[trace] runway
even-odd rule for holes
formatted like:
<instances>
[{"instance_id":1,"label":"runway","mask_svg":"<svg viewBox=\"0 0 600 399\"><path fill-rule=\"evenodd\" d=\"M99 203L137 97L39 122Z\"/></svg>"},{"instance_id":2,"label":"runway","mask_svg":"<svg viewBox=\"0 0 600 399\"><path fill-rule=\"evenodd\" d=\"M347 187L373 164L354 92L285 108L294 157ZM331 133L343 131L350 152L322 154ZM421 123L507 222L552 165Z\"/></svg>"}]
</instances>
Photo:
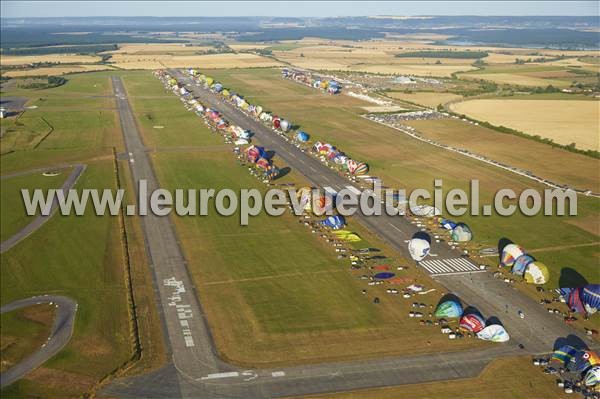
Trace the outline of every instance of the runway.
<instances>
[{"instance_id":1,"label":"runway","mask_svg":"<svg viewBox=\"0 0 600 399\"><path fill-rule=\"evenodd\" d=\"M265 398L300 395L472 377L478 375L488 362L494 358L550 351L555 339L575 332L525 295L485 272L478 270L473 262L443 244L433 244L432 251L450 267L461 268L460 272L430 274L437 280L469 304L477 306L485 315L500 317L513 338L508 344L493 344L483 349L347 362L325 363L273 369L243 370L219 361L195 294L188 289L191 284L173 228L167 219L149 215L143 218L147 247L151 257L173 362L158 371L149 374L115 381L102 392L108 395L123 397L173 398L178 397L227 398ZM304 175L314 186L328 186L338 191L352 183L303 152L263 125L203 88L190 86L196 96L201 102L219 110L230 121L254 132L256 141L271 150L287 164ZM113 78L127 149L135 161L130 166L136 182L143 176L150 177L149 188L158 186L139 135L120 79ZM355 218L399 251L406 254L406 242L418 229L405 218L398 216L369 217L359 214ZM160 284L172 275L186 287L182 301L193 316L189 318L188 328L196 346L190 347L185 345L178 315L168 301L173 294ZM180 71L169 71L183 83L190 82ZM528 316L527 320L519 319L516 309L523 309ZM531 325L538 326L534 333Z\"/></svg>"},{"instance_id":2,"label":"runway","mask_svg":"<svg viewBox=\"0 0 600 399\"><path fill-rule=\"evenodd\" d=\"M56 312L50 336L45 344L30 355L0 375L0 386L3 387L7 386L34 370L58 353L69 341L72 335L77 308L77 304L73 299L63 296L47 295L43 295L15 301L0 307L0 314L39 304L50 303L56 305Z\"/></svg>"}]
</instances>

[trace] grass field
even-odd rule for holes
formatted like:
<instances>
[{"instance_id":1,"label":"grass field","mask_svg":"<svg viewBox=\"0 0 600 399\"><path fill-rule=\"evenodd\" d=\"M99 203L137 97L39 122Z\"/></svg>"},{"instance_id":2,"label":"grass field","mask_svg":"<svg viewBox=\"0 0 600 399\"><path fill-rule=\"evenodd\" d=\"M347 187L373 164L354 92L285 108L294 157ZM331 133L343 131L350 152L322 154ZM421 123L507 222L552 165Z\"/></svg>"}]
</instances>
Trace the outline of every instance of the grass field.
<instances>
[{"instance_id":1,"label":"grass field","mask_svg":"<svg viewBox=\"0 0 600 399\"><path fill-rule=\"evenodd\" d=\"M596 101L529 100L492 99L477 99L451 104L450 109L454 112L497 125L505 126L531 134L553 139L556 143L565 144L576 143L576 148L599 150L600 144L598 133L598 122L600 118L600 103Z\"/></svg>"},{"instance_id":2,"label":"grass field","mask_svg":"<svg viewBox=\"0 0 600 399\"><path fill-rule=\"evenodd\" d=\"M510 188L517 192L532 187L539 189L543 188L522 178L459 155L414 140L392 129L371 123L358 115L356 108L348 107L341 103L339 97L324 96L321 102L316 104L308 93L310 89L275 77L276 71L250 70L246 71L211 71L212 75L248 98L250 102L256 102L297 124L312 135L311 139L330 141L354 158L369 163L372 175L380 177L388 186L410 190L417 188L433 188L433 180L442 178L444 189L461 188L469 192L469 179L476 179L480 181L481 204L492 203L493 194L500 188ZM600 208L600 200L579 197L578 217L547 217L543 216L527 217L519 213L507 218L496 215L487 217L466 216L459 219L470 224L475 233L476 241L482 245L495 247L501 237L506 237L528 248L542 248L585 243L595 244L590 251L596 255L600 251L598 235L576 226L577 221L586 221L596 217ZM551 258L540 258L550 267L552 276L549 286L557 286L561 269L572 265L590 281L597 281L597 255L591 256L577 249L554 250ZM588 159L563 150L552 150L554 154L543 162L562 165L564 177L572 176L572 180L593 182L593 162L587 169L581 169L581 162ZM535 168L540 161L538 157L529 167ZM447 129L443 124L438 129ZM273 93L267 97L266 92Z\"/></svg>"},{"instance_id":3,"label":"grass field","mask_svg":"<svg viewBox=\"0 0 600 399\"><path fill-rule=\"evenodd\" d=\"M22 70L12 70L4 72L2 74L11 77L44 76L54 76L75 73L98 71L113 69L110 65L102 64L75 64L71 65L61 65L53 67L41 67Z\"/></svg>"},{"instance_id":4,"label":"grass field","mask_svg":"<svg viewBox=\"0 0 600 399\"><path fill-rule=\"evenodd\" d=\"M1 303L6 303L19 298L48 293L56 293L73 297L79 304L74 337L65 349L43 366L19 382L2 391L2 397L78 397L88 394L99 380L123 365L131 356L130 326L125 283L125 271L118 218L114 217L96 217L89 208L84 216L63 217L57 214L26 240L2 255ZM20 120L24 128L42 117L53 124L54 130L36 149L21 137L11 142L13 152L0 157L2 172L6 173L67 163L86 163L88 167L77 183L78 188L113 188L116 180L113 159L113 147L119 152L123 150L120 128L113 98L103 98L112 92L108 73L68 75L66 85L51 89L29 90L17 87L2 94L23 96L39 108L26 111ZM127 219L128 240L143 351L142 358L131 371L135 372L158 366L165 360L151 277L147 267L138 219ZM17 228L24 221L17 195L19 186L47 186L52 179L40 181L38 174L2 180L2 232ZM121 181L129 189L127 162L123 162ZM1 140L3 148L9 137L8 132ZM70 170L65 170L57 179L65 178ZM2 120L3 125L13 118Z\"/></svg>"},{"instance_id":5,"label":"grass field","mask_svg":"<svg viewBox=\"0 0 600 399\"><path fill-rule=\"evenodd\" d=\"M408 398L431 399L478 399L492 396L496 399L530 399L565 398L569 397L555 383L555 377L543 374L541 368L533 366L529 358L498 359L489 365L480 376L471 379L410 385L353 392L310 396L313 399L385 399Z\"/></svg>"},{"instance_id":6,"label":"grass field","mask_svg":"<svg viewBox=\"0 0 600 399\"><path fill-rule=\"evenodd\" d=\"M46 304L41 305L36 305L3 314L0 317L0 357L1 361L0 366L0 371L4 372L13 365L27 356L34 350L44 344L50 335L55 311L53 306Z\"/></svg>"},{"instance_id":7,"label":"grass field","mask_svg":"<svg viewBox=\"0 0 600 399\"><path fill-rule=\"evenodd\" d=\"M1 302L6 303L18 299L50 292L75 298L79 305L73 338L64 350L43 366L57 378L54 382L68 391L74 389L81 394L88 391L96 382L128 359L130 355L129 345L126 296L123 278L123 264L119 236L118 220L113 217L96 217L89 208L85 216L63 217L57 214L26 240L2 255ZM89 165L76 186L83 188L114 188L113 162L105 161ZM21 381L7 388L7 395L21 393ZM71 381L61 381L60 375L65 372L72 376ZM42 381L36 381L35 375L30 378L35 383L44 385ZM69 383L75 381L74 387L68 387ZM80 376L82 383L76 381Z\"/></svg>"},{"instance_id":8,"label":"grass field","mask_svg":"<svg viewBox=\"0 0 600 399\"><path fill-rule=\"evenodd\" d=\"M250 220L250 226L240 228L238 216L220 217L212 213L202 217L173 217L193 277L220 353L227 360L250 367L351 358L457 349L483 343L474 341L452 342L434 329L419 326L407 317L410 304L401 298L386 296L382 287L370 288L368 296L360 293L365 284L356 278L364 271L350 273L347 261L340 261L331 247L291 216L273 217L263 214ZM179 139L191 145L172 148L170 141L158 142L153 161L162 186L171 190L177 188L227 188L234 189L259 187L257 181L240 166L229 150L216 145L222 139L211 134L198 117L190 112L177 117ZM184 108L176 98L148 98L150 87L156 87L157 95L162 89L157 80L147 73L126 77L125 82L141 126L145 114L159 105L169 110L172 105ZM359 225L353 223L351 229L356 231L365 239L356 245L386 248ZM404 275L410 280L415 279L430 287L438 287L419 271L413 268ZM433 305L442 293L438 291L421 299ZM303 185L302 179L293 172L283 179ZM386 250L393 264L405 264L405 260ZM372 302L374 295L381 295L381 303L375 306ZM198 151L198 147L205 147L211 151ZM144 138L154 139L152 133ZM282 166L275 156L275 164Z\"/></svg>"},{"instance_id":9,"label":"grass field","mask_svg":"<svg viewBox=\"0 0 600 399\"><path fill-rule=\"evenodd\" d=\"M41 189L46 193L48 189L61 187L61 186L71 172L71 168L61 170L61 174L57 176L44 176L40 173L29 175L16 177L0 181L0 194L1 198L0 207L1 210L0 215L1 222L0 235L0 241L4 241L32 221L35 216L28 216L21 196L21 189L29 189L27 190Z\"/></svg>"}]
</instances>

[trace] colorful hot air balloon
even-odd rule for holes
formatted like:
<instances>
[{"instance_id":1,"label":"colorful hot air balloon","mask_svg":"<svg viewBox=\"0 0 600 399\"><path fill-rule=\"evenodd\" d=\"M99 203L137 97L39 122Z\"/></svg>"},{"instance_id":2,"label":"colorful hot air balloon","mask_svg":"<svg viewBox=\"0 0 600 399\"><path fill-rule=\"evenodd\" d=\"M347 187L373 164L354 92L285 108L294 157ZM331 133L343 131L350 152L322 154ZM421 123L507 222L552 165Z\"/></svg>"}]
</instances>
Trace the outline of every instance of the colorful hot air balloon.
<instances>
[{"instance_id":1,"label":"colorful hot air balloon","mask_svg":"<svg viewBox=\"0 0 600 399\"><path fill-rule=\"evenodd\" d=\"M324 220L323 219L322 224L333 229L339 229L343 227L345 223L345 218L341 215L336 215L334 216L330 216Z\"/></svg>"},{"instance_id":2,"label":"colorful hot air balloon","mask_svg":"<svg viewBox=\"0 0 600 399\"><path fill-rule=\"evenodd\" d=\"M212 87L214 91L218 93L222 91L223 89L223 85L220 83L215 83Z\"/></svg>"},{"instance_id":3,"label":"colorful hot air balloon","mask_svg":"<svg viewBox=\"0 0 600 399\"><path fill-rule=\"evenodd\" d=\"M273 123L273 127L277 129L280 128L281 119L277 116L273 116L272 123Z\"/></svg>"},{"instance_id":4,"label":"colorful hot air balloon","mask_svg":"<svg viewBox=\"0 0 600 399\"><path fill-rule=\"evenodd\" d=\"M591 367L600 364L600 356L596 352L589 350L582 350L577 353L574 357L574 361L575 363L574 367L575 371L583 373L587 371Z\"/></svg>"},{"instance_id":5,"label":"colorful hot air balloon","mask_svg":"<svg viewBox=\"0 0 600 399\"><path fill-rule=\"evenodd\" d=\"M353 173L356 175L364 175L368 172L369 168L367 164L363 163L359 163Z\"/></svg>"},{"instance_id":6,"label":"colorful hot air balloon","mask_svg":"<svg viewBox=\"0 0 600 399\"><path fill-rule=\"evenodd\" d=\"M528 265L535 260L533 257L527 254L523 254L516 259L512 267L512 273L521 276L523 276Z\"/></svg>"},{"instance_id":7,"label":"colorful hot air balloon","mask_svg":"<svg viewBox=\"0 0 600 399\"><path fill-rule=\"evenodd\" d=\"M600 284L590 284L583 287L581 291L581 298L584 305L586 311L591 314L596 313L600 308Z\"/></svg>"},{"instance_id":8,"label":"colorful hot air balloon","mask_svg":"<svg viewBox=\"0 0 600 399\"><path fill-rule=\"evenodd\" d=\"M256 166L261 169L265 170L269 169L270 165L270 163L267 159L263 158L259 158L256 162Z\"/></svg>"},{"instance_id":9,"label":"colorful hot air balloon","mask_svg":"<svg viewBox=\"0 0 600 399\"><path fill-rule=\"evenodd\" d=\"M390 272L380 272L382 273L378 273L373 276L376 279L389 279L395 276L395 274Z\"/></svg>"},{"instance_id":10,"label":"colorful hot air balloon","mask_svg":"<svg viewBox=\"0 0 600 399\"><path fill-rule=\"evenodd\" d=\"M554 351L550 360L558 362L565 365L565 368L570 363L578 351L573 347L569 345L563 345Z\"/></svg>"},{"instance_id":11,"label":"colorful hot air balloon","mask_svg":"<svg viewBox=\"0 0 600 399\"><path fill-rule=\"evenodd\" d=\"M600 381L600 366L596 365L587 371L583 379L583 382L585 386L590 387L596 386Z\"/></svg>"},{"instance_id":12,"label":"colorful hot air balloon","mask_svg":"<svg viewBox=\"0 0 600 399\"><path fill-rule=\"evenodd\" d=\"M530 284L534 284L539 285L547 283L549 280L549 271L546 265L538 261L533 261L527 265L524 276L525 281Z\"/></svg>"},{"instance_id":13,"label":"colorful hot air balloon","mask_svg":"<svg viewBox=\"0 0 600 399\"><path fill-rule=\"evenodd\" d=\"M430 244L427 240L420 238L412 238L408 244L408 249L410 254L413 259L418 262L422 260L429 254L430 248Z\"/></svg>"},{"instance_id":14,"label":"colorful hot air balloon","mask_svg":"<svg viewBox=\"0 0 600 399\"><path fill-rule=\"evenodd\" d=\"M582 286L577 288L560 288L559 291L562 297L565 299L566 303L571 310L577 313L585 313L585 306L582 299Z\"/></svg>"},{"instance_id":15,"label":"colorful hot air balloon","mask_svg":"<svg viewBox=\"0 0 600 399\"><path fill-rule=\"evenodd\" d=\"M460 328L464 329L471 332L476 333L480 332L484 328L486 323L482 316L476 313L469 313L463 315L460 320L459 324Z\"/></svg>"},{"instance_id":16,"label":"colorful hot air balloon","mask_svg":"<svg viewBox=\"0 0 600 399\"><path fill-rule=\"evenodd\" d=\"M511 244L506 245L502 251L501 258L501 265L507 267L512 267L516 259L520 256L524 254L524 250L519 246L515 244L511 243Z\"/></svg>"},{"instance_id":17,"label":"colorful hot air balloon","mask_svg":"<svg viewBox=\"0 0 600 399\"><path fill-rule=\"evenodd\" d=\"M471 230L466 224L462 223L458 223L452 230L451 236L452 240L459 242L467 242L472 240L473 236L473 234Z\"/></svg>"},{"instance_id":18,"label":"colorful hot air balloon","mask_svg":"<svg viewBox=\"0 0 600 399\"><path fill-rule=\"evenodd\" d=\"M440 318L460 318L463 311L462 306L458 300L448 300L440 303L437 307L435 311L435 317Z\"/></svg>"},{"instance_id":19,"label":"colorful hot air balloon","mask_svg":"<svg viewBox=\"0 0 600 399\"><path fill-rule=\"evenodd\" d=\"M312 209L312 189L309 187L302 187L297 191L296 195L299 204L302 209L309 211Z\"/></svg>"},{"instance_id":20,"label":"colorful hot air balloon","mask_svg":"<svg viewBox=\"0 0 600 399\"><path fill-rule=\"evenodd\" d=\"M331 210L333 206L333 200L332 196L320 193L316 196L313 192L312 203L312 210L314 214L318 215L322 215Z\"/></svg>"},{"instance_id":21,"label":"colorful hot air balloon","mask_svg":"<svg viewBox=\"0 0 600 399\"><path fill-rule=\"evenodd\" d=\"M264 157L265 153L263 147L256 146L252 146L248 147L246 151L248 157L251 162L255 162L260 158Z\"/></svg>"},{"instance_id":22,"label":"colorful hot air balloon","mask_svg":"<svg viewBox=\"0 0 600 399\"><path fill-rule=\"evenodd\" d=\"M353 174L358 166L358 163L352 159L348 159L346 163L347 168L350 173Z\"/></svg>"},{"instance_id":23,"label":"colorful hot air balloon","mask_svg":"<svg viewBox=\"0 0 600 399\"><path fill-rule=\"evenodd\" d=\"M296 139L299 141L304 142L308 141L309 137L309 136L306 132L302 131L298 131L298 132L296 135Z\"/></svg>"},{"instance_id":24,"label":"colorful hot air balloon","mask_svg":"<svg viewBox=\"0 0 600 399\"><path fill-rule=\"evenodd\" d=\"M494 324L495 325L490 325L486 327L476 334L478 338L486 341L497 342L506 342L510 339L509 335L506 330L502 325Z\"/></svg>"}]
</instances>

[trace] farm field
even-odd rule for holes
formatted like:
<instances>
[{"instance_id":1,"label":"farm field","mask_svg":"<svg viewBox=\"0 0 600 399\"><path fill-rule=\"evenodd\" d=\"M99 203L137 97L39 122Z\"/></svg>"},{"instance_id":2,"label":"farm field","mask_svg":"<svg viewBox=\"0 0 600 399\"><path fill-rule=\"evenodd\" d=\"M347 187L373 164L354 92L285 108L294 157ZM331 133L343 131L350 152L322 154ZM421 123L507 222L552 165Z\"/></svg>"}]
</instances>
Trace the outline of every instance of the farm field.
<instances>
[{"instance_id":1,"label":"farm field","mask_svg":"<svg viewBox=\"0 0 600 399\"><path fill-rule=\"evenodd\" d=\"M144 69L153 70L159 68L176 68L187 67L191 65L201 65L205 68L240 68L263 67L271 67L280 65L280 63L269 58L253 54L239 53L240 54L232 53L201 55L153 54L114 54L110 61L113 66L123 69Z\"/></svg>"},{"instance_id":2,"label":"farm field","mask_svg":"<svg viewBox=\"0 0 600 399\"><path fill-rule=\"evenodd\" d=\"M380 177L386 185L396 188L405 188L409 191L416 188L433 188L433 179L443 179L443 189L461 188L469 192L469 179L477 179L480 183L480 204L493 203L493 194L501 188L511 188L517 193L527 188L544 188L527 180L465 157L417 141L390 128L375 124L360 117L358 109L338 103L340 96L321 95L322 100L318 104L311 99L315 90L274 77L277 71L259 70L206 72L238 92L247 96L248 101L258 103L267 109L287 118L311 135L312 140L323 140L331 142L354 158L367 162L370 166L372 175ZM475 233L475 240L479 245L495 247L501 237L506 237L527 248L542 248L587 243L592 244L592 253L599 253L598 236L575 225L576 221L583 221L597 216L600 202L592 198L578 197L578 215L574 217L547 217L540 215L529 217L517 213L508 218L495 215L486 217L478 216L465 216L459 219L469 224ZM569 265L576 265L577 270L591 281L596 278L596 257L587 256L580 251L563 249L554 251L549 259L541 259L551 270L550 288L557 285L561 269ZM557 155L544 161L568 165L571 159L579 159L577 154L557 150ZM570 173L564 172L565 177L572 176L574 180L589 177L589 169L584 170L573 168ZM302 89L303 101L292 95ZM269 90L269 85L277 86L277 90Z\"/></svg>"},{"instance_id":3,"label":"farm field","mask_svg":"<svg viewBox=\"0 0 600 399\"><path fill-rule=\"evenodd\" d=\"M4 372L17 362L30 354L34 349L39 347L44 344L50 335L53 320L55 312L53 306L46 304L41 305L37 305L2 314L0 317L0 356L2 360L0 367L0 371Z\"/></svg>"},{"instance_id":4,"label":"farm field","mask_svg":"<svg viewBox=\"0 0 600 399\"><path fill-rule=\"evenodd\" d=\"M493 362L477 377L472 379L409 385L343 393L318 395L306 397L304 399L380 399L411 398L430 399L451 399L460 397L462 399L477 399L488 396L493 391L493 397L497 399L530 399L565 398L570 397L554 384L554 376L544 375L541 369L532 365L530 358L513 358L509 359L500 359Z\"/></svg>"},{"instance_id":5,"label":"farm field","mask_svg":"<svg viewBox=\"0 0 600 399\"><path fill-rule=\"evenodd\" d=\"M36 216L28 216L21 196L21 189L28 189L28 190L41 189L46 194L48 189L55 188L60 188L63 183L71 172L71 168L61 170L61 175L55 176L44 176L40 173L36 173L31 175L19 176L8 179L4 179L0 181L0 193L1 197L0 210L1 225L0 234L0 241L4 241L29 223Z\"/></svg>"},{"instance_id":6,"label":"farm field","mask_svg":"<svg viewBox=\"0 0 600 399\"><path fill-rule=\"evenodd\" d=\"M372 304L374 292L366 296L360 293L364 285L349 270L347 261L339 261L331 246L313 234L290 215L271 217L263 213L251 219L248 227L240 227L238 213L226 218L216 215L209 205L209 216L172 217L175 224L215 340L221 355L227 360L247 367L291 364L363 357L457 349L483 344L469 340L453 343L433 330L427 331L426 327L402 329L410 304L396 297L383 297L379 305ZM152 157L160 183L167 189L208 187L216 189L229 188L235 191L260 186L235 159L229 148L218 148L214 142L222 142L219 136L211 134L198 117L190 112L178 118L181 124L177 131L195 145L174 147L159 143ZM170 107L170 103L183 109L176 97L145 99L149 87L163 88L148 72L124 79L138 119L143 120L145 113L155 108L151 101ZM351 229L364 238L358 245L385 248L364 229L351 222ZM406 272L405 278L418 280L430 288L437 286L417 269ZM276 182L305 184L300 176L292 172ZM403 264L405 260L386 250L392 264ZM435 293L422 298L427 302L436 303L440 296ZM204 146L210 151L199 151L197 146ZM205 142L199 141L194 136L205 137ZM377 340L378 345L364 345ZM136 99L138 89L142 94ZM275 156L275 163L281 165Z\"/></svg>"},{"instance_id":7,"label":"farm field","mask_svg":"<svg viewBox=\"0 0 600 399\"><path fill-rule=\"evenodd\" d=\"M33 55L29 56L9 55L3 55L0 60L0 65L4 66L9 65L17 65L37 63L63 63L76 64L95 63L101 61L101 57L89 55L67 54L50 54L46 55Z\"/></svg>"},{"instance_id":8,"label":"farm field","mask_svg":"<svg viewBox=\"0 0 600 399\"><path fill-rule=\"evenodd\" d=\"M576 148L598 150L600 145L598 133L598 121L600 117L600 101L575 101L547 100L475 99L452 104L450 108L453 112L466 115L472 118L515 129L533 135L538 135L551 139L560 144L576 143Z\"/></svg>"},{"instance_id":9,"label":"farm field","mask_svg":"<svg viewBox=\"0 0 600 399\"><path fill-rule=\"evenodd\" d=\"M10 77L45 76L53 76L74 73L108 70L113 69L110 65L102 64L69 64L69 65L50 67L42 67L23 70L10 70L3 73L3 75Z\"/></svg>"},{"instance_id":10,"label":"farm field","mask_svg":"<svg viewBox=\"0 0 600 399\"><path fill-rule=\"evenodd\" d=\"M440 104L444 104L453 101L461 100L463 96L451 93L439 92L408 92L394 91L392 92L386 92L385 95L394 99L404 100L429 107L436 107Z\"/></svg>"},{"instance_id":11,"label":"farm field","mask_svg":"<svg viewBox=\"0 0 600 399\"><path fill-rule=\"evenodd\" d=\"M208 51L215 48L212 46L189 45L182 43L122 43L117 50L104 52L100 54L126 54L135 55L154 54L177 53L187 53L192 54L196 52Z\"/></svg>"},{"instance_id":12,"label":"farm field","mask_svg":"<svg viewBox=\"0 0 600 399\"><path fill-rule=\"evenodd\" d=\"M423 136L454 147L467 149L475 153L484 155L492 159L527 170L531 171L535 174L557 182L568 182L579 189L590 189L595 192L600 192L599 172L594 173L598 168L600 161L591 157L564 151L545 144L510 134L498 132L483 126L465 123L455 119L438 119L434 120L424 120L406 121L406 125L413 127ZM567 160L567 163L560 163L553 161L557 156ZM581 171L589 171L589 173L581 173Z\"/></svg>"}]
</instances>

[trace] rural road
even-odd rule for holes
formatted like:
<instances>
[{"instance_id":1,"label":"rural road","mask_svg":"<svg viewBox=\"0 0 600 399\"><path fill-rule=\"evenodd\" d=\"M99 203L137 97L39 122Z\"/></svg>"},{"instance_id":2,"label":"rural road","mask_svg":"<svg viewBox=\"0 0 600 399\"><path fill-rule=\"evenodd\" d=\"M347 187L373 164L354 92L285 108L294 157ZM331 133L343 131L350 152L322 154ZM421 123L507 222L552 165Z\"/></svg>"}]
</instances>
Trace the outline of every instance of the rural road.
<instances>
[{"instance_id":1,"label":"rural road","mask_svg":"<svg viewBox=\"0 0 600 399\"><path fill-rule=\"evenodd\" d=\"M56 313L49 339L43 346L5 372L0 375L0 386L3 387L7 386L34 370L58 353L69 341L73 333L74 323L78 305L73 299L63 296L47 295L43 295L15 301L0 307L0 314L39 304L43 304L47 303L56 305Z\"/></svg>"},{"instance_id":2,"label":"rural road","mask_svg":"<svg viewBox=\"0 0 600 399\"><path fill-rule=\"evenodd\" d=\"M29 236L38 229L52 217L58 208L58 200L55 198L51 206L51 209L49 214L45 216L41 215L36 216L33 220L19 231L1 243L0 244L0 254L7 251ZM68 190L72 188L86 168L86 165L78 164L67 178L61 187L61 190L67 195ZM3 181L8 176L2 176ZM11 176L17 176L22 174L14 174ZM33 173L39 172L39 170L35 170Z\"/></svg>"},{"instance_id":3,"label":"rural road","mask_svg":"<svg viewBox=\"0 0 600 399\"><path fill-rule=\"evenodd\" d=\"M242 370L218 360L214 346L195 295L190 289L191 285L179 247L163 240L172 240L176 243L175 231L166 218L146 216L143 220L148 250L151 256L169 342L173 359L172 363L153 373L116 381L103 390L103 394L122 397L149 397L262 398L300 395L472 377L477 376L492 359L504 356L549 352L557 338L577 333L523 294L487 273L482 272L445 244L432 243L432 252L437 254L436 260L447 260L453 264L459 259L471 266L466 271L431 276L467 303L476 306L485 315L499 317L513 338L508 344L491 344L483 349L347 362L316 364L274 369ZM190 86L194 94L201 102L219 110L228 120L254 132L256 140L302 174L317 187L329 186L338 191L350 185L348 181L258 122L203 88ZM113 82L115 89L128 150L136 161L130 164L137 182L141 173L152 178L149 188L157 184L138 133L120 80L115 78ZM402 253L407 254L406 241L419 229L402 216L368 217L357 213L356 218ZM181 345L181 332L177 319L168 303L170 293L160 283L171 275L186 283L185 299L178 303L184 303L194 317L188 318L189 333L202 350ZM183 83L191 83L179 70L169 72ZM519 319L516 309L522 309L527 315L527 320ZM163 226L159 234L152 231L154 223ZM152 234L157 234L161 239L153 239ZM517 344L523 344L526 349L519 349Z\"/></svg>"}]
</instances>

